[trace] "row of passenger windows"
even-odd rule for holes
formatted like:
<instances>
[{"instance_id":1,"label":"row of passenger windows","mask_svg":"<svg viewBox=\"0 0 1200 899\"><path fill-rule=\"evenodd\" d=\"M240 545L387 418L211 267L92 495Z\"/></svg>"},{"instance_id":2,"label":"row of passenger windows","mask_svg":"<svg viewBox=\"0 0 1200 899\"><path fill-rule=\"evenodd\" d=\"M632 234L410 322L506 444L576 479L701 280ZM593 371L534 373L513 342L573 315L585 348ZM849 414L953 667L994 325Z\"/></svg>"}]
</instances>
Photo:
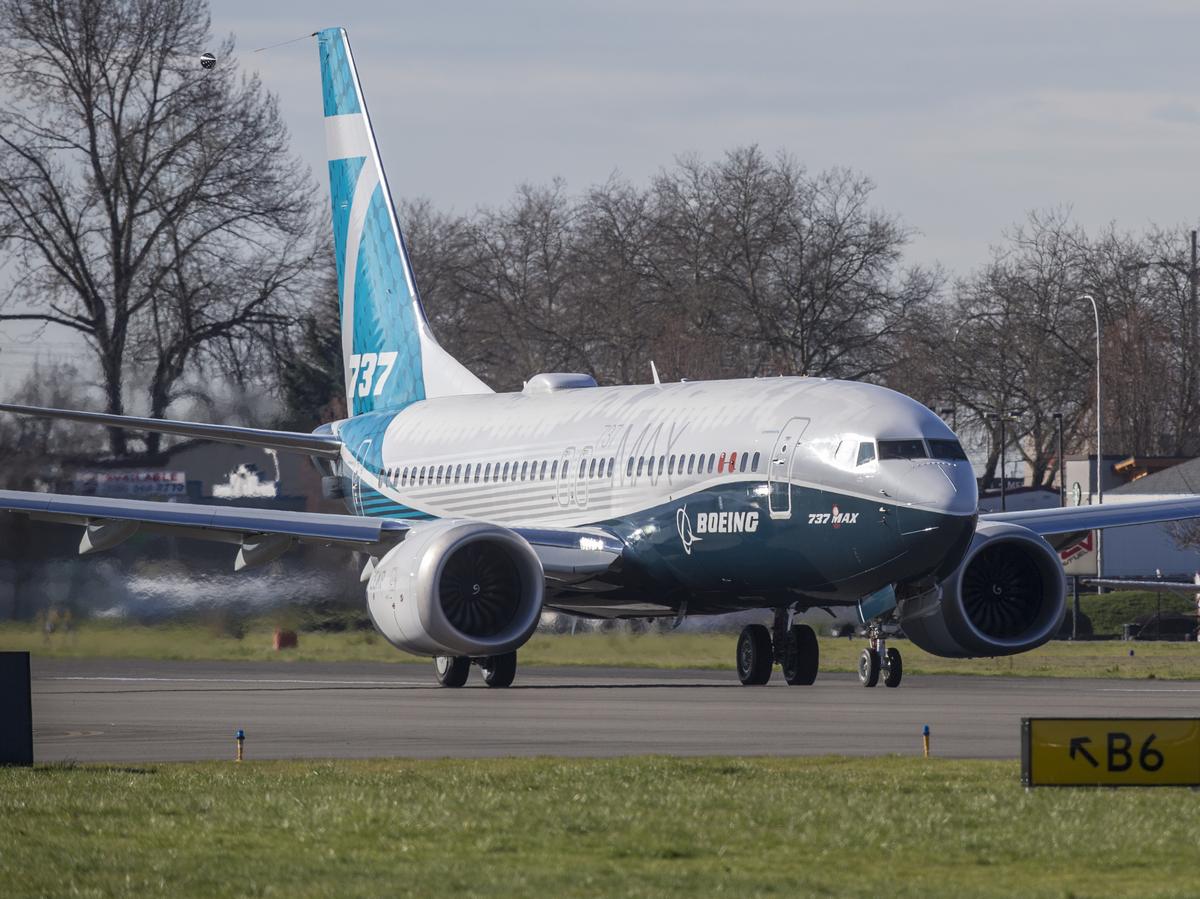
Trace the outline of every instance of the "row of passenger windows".
<instances>
[{"instance_id":1,"label":"row of passenger windows","mask_svg":"<svg viewBox=\"0 0 1200 899\"><path fill-rule=\"evenodd\" d=\"M512 482L555 480L559 478L559 459L521 462L471 463L452 465L407 466L388 469L383 472L384 481L396 487L475 483ZM627 459L626 477L653 476L657 467L657 475L696 474L719 472L758 472L760 453L720 453L640 457ZM574 477L580 479L612 479L615 467L615 458L593 458L582 460ZM572 461L564 460L561 475L564 480L571 477Z\"/></svg>"}]
</instances>

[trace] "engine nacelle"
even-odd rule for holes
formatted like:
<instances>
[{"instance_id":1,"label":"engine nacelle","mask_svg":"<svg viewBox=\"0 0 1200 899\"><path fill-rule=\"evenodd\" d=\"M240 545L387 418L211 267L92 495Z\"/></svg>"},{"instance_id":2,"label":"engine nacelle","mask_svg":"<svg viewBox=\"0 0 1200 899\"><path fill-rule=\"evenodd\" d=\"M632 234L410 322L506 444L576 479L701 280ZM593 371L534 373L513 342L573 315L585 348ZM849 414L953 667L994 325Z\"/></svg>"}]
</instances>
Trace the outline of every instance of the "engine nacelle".
<instances>
[{"instance_id":1,"label":"engine nacelle","mask_svg":"<svg viewBox=\"0 0 1200 899\"><path fill-rule=\"evenodd\" d=\"M402 542L386 554L371 573L367 590L369 611L377 628L394 646L413 654L485 657L513 651L526 642L536 628L542 610L544 583L542 565L529 543L510 529L474 521L441 520L413 526Z\"/></svg>"},{"instance_id":2,"label":"engine nacelle","mask_svg":"<svg viewBox=\"0 0 1200 899\"><path fill-rule=\"evenodd\" d=\"M902 630L916 645L936 655L947 657L975 657L1008 655L1036 648L1051 639L1061 626L1066 608L1066 581L1059 555L1046 541L1029 529L1011 524L982 521L960 566L937 589L900 601L899 614Z\"/></svg>"}]
</instances>

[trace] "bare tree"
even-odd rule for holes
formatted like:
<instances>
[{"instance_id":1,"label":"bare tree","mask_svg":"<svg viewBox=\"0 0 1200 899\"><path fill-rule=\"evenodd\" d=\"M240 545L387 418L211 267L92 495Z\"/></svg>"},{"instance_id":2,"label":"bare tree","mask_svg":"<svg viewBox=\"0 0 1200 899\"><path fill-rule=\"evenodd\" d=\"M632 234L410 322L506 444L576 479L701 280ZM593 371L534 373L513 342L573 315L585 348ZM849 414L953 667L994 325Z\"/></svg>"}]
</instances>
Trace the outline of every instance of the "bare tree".
<instances>
[{"instance_id":1,"label":"bare tree","mask_svg":"<svg viewBox=\"0 0 1200 899\"><path fill-rule=\"evenodd\" d=\"M216 69L201 70L196 53L211 41L205 0L3 0L0 4L0 43L4 52L4 82L12 101L0 114L0 244L15 250L18 288L12 297L28 310L5 312L0 320L33 320L68 328L82 334L97 357L108 412L124 413L129 365L151 366L149 409L160 415L174 399L182 373L206 353L226 361L244 358L242 340L282 322L280 304L294 289L313 255L305 239L314 202L307 173L287 152L287 134L274 102L255 77L238 77L231 39L221 42ZM112 453L126 453L123 431L110 431Z\"/></svg>"}]
</instances>

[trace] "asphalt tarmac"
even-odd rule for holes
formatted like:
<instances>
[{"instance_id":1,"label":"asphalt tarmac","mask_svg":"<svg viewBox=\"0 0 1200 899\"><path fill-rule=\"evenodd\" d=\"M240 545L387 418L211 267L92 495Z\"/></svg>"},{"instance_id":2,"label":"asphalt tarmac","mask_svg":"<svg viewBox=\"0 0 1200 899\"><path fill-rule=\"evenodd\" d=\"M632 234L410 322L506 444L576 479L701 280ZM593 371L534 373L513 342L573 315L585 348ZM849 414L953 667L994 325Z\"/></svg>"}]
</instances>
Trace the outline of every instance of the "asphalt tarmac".
<instances>
[{"instance_id":1,"label":"asphalt tarmac","mask_svg":"<svg viewBox=\"0 0 1200 899\"><path fill-rule=\"evenodd\" d=\"M485 688L477 668L466 687L456 690L436 687L431 665L33 660L33 705L36 761L125 762L232 759L236 729L245 729L247 758L308 758L669 755L783 755L920 753L922 726L931 727L933 753L949 757L1015 759L1019 754L1020 719L1024 716L1195 715L1200 711L1200 683L910 675L899 689L863 689L852 674L823 674L813 687L787 687L777 673L768 687L742 687L732 672L526 667L509 690Z\"/></svg>"}]
</instances>

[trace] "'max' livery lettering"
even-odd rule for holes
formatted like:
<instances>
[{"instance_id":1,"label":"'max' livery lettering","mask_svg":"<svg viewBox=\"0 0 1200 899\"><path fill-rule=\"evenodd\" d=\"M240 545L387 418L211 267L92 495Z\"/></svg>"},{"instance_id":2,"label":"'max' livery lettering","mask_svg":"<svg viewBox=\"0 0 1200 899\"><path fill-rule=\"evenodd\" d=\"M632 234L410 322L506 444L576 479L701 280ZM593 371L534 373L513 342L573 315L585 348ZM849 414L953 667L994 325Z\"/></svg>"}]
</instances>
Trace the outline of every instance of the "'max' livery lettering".
<instances>
[{"instance_id":1,"label":"'max' livery lettering","mask_svg":"<svg viewBox=\"0 0 1200 899\"><path fill-rule=\"evenodd\" d=\"M585 374L533 374L520 392L496 394L437 344L424 313L345 31L334 27L316 34L321 78L348 415L310 434L0 404L6 411L305 453L320 468L327 497L343 499L350 514L341 515L0 491L0 509L81 526L80 553L102 552L143 531L229 543L238 569L267 564L300 543L340 548L364 558L367 608L378 630L398 648L433 657L439 683L461 687L475 664L490 687L505 687L516 674L516 654L547 609L594 617L672 617L759 609L771 625L751 624L739 636L735 658L743 684L765 684L778 663L788 684L811 684L817 676L819 644L800 617L810 609L838 609L868 626L870 641L858 665L863 685L898 686L903 668L898 650L886 646L882 624L896 621L915 644L944 656L995 656L1033 649L1053 636L1065 613L1065 583L1056 548L1095 528L1199 517L1200 499L978 515L975 475L953 433L935 413L905 395L869 384L794 377L602 387Z\"/></svg>"}]
</instances>

